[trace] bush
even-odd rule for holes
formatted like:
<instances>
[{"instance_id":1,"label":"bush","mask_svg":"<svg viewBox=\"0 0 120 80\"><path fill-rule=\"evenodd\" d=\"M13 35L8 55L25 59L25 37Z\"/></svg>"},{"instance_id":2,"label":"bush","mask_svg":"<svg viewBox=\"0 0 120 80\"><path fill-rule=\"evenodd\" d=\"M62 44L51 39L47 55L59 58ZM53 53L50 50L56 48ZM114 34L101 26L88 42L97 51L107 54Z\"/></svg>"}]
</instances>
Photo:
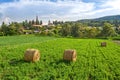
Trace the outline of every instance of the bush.
<instances>
[{"instance_id":1,"label":"bush","mask_svg":"<svg viewBox=\"0 0 120 80\"><path fill-rule=\"evenodd\" d=\"M2 32L0 32L0 36L4 36L4 33Z\"/></svg>"},{"instance_id":2,"label":"bush","mask_svg":"<svg viewBox=\"0 0 120 80\"><path fill-rule=\"evenodd\" d=\"M49 33L45 31L42 31L40 34L40 35L45 36Z\"/></svg>"},{"instance_id":3,"label":"bush","mask_svg":"<svg viewBox=\"0 0 120 80\"><path fill-rule=\"evenodd\" d=\"M55 36L54 32L49 31L47 34L49 36Z\"/></svg>"},{"instance_id":4,"label":"bush","mask_svg":"<svg viewBox=\"0 0 120 80\"><path fill-rule=\"evenodd\" d=\"M112 37L113 40L120 40L120 35L116 37Z\"/></svg>"}]
</instances>

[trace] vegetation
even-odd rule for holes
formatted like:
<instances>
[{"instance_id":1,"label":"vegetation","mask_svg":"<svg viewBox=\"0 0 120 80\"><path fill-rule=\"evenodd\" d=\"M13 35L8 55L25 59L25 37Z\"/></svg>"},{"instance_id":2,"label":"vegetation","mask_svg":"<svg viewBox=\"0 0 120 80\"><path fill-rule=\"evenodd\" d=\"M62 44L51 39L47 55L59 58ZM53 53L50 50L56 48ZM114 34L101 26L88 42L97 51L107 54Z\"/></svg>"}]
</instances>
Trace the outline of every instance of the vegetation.
<instances>
[{"instance_id":1,"label":"vegetation","mask_svg":"<svg viewBox=\"0 0 120 80\"><path fill-rule=\"evenodd\" d=\"M116 37L112 37L113 40L120 40L120 35Z\"/></svg>"},{"instance_id":2,"label":"vegetation","mask_svg":"<svg viewBox=\"0 0 120 80\"><path fill-rule=\"evenodd\" d=\"M47 80L79 80L77 79L86 80L119 80L120 78L120 57L119 59L120 53L120 46L108 40L92 39L76 39L60 38L48 37L30 36L26 35L28 36L16 36L0 37L0 79L3 80L23 80L21 79L28 80L40 80L38 79ZM27 48L34 48L40 50L41 56L40 61L39 61L35 63L29 62L25 62L23 59L24 53ZM77 61L75 62L69 62L63 61L63 53L65 49L76 49L77 53ZM107 47L102 47L101 48L100 43L104 41L107 42Z\"/></svg>"},{"instance_id":3,"label":"vegetation","mask_svg":"<svg viewBox=\"0 0 120 80\"><path fill-rule=\"evenodd\" d=\"M62 27L60 32L62 35L63 36L69 36L81 38L91 38L104 37L104 38L116 36L118 35L113 28L113 25L109 23L104 23L103 27L99 28L95 27L87 27L82 24L78 23L65 23Z\"/></svg>"},{"instance_id":4,"label":"vegetation","mask_svg":"<svg viewBox=\"0 0 120 80\"><path fill-rule=\"evenodd\" d=\"M19 35L28 34L32 34L46 36L56 36L69 37L86 38L101 38L114 37L118 37L116 36L120 35L120 25L119 16L112 16L114 17L108 16L110 17L106 17L95 19L87 20L83 20L71 22L56 21L58 20L51 22L49 19L48 24L49 25L42 25L42 20L39 20L37 16L35 22L34 20L30 21L26 20L20 23L16 22L13 22L9 24L8 25L3 22L3 23L0 28L0 36ZM115 19L119 18L118 19L118 20Z\"/></svg>"},{"instance_id":5,"label":"vegetation","mask_svg":"<svg viewBox=\"0 0 120 80\"><path fill-rule=\"evenodd\" d=\"M104 25L105 22L115 25L113 26L118 28L120 25L120 15L116 15L114 16L107 16L94 19L86 19L76 21L87 25L90 26L100 27Z\"/></svg>"},{"instance_id":6,"label":"vegetation","mask_svg":"<svg viewBox=\"0 0 120 80\"><path fill-rule=\"evenodd\" d=\"M110 23L105 23L101 32L101 35L105 37L111 36L115 36L116 34L114 30L112 28L113 25L109 24Z\"/></svg>"}]
</instances>

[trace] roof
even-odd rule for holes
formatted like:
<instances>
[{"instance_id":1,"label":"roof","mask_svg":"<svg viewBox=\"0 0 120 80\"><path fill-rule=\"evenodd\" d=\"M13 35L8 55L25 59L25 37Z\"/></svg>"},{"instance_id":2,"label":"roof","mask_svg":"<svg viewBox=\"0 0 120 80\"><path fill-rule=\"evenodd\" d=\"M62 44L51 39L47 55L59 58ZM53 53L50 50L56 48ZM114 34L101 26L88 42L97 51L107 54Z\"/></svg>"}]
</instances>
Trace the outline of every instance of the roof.
<instances>
[{"instance_id":1,"label":"roof","mask_svg":"<svg viewBox=\"0 0 120 80\"><path fill-rule=\"evenodd\" d=\"M42 27L42 25L32 25L35 27Z\"/></svg>"}]
</instances>

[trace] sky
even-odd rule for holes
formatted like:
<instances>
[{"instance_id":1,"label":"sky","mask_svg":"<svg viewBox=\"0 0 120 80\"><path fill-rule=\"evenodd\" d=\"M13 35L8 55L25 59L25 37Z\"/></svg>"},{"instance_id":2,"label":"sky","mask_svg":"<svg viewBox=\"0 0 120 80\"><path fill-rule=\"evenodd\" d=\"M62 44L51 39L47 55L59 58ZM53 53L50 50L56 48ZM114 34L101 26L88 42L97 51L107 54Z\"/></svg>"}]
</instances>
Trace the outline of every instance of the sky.
<instances>
[{"instance_id":1,"label":"sky","mask_svg":"<svg viewBox=\"0 0 120 80\"><path fill-rule=\"evenodd\" d=\"M41 21L42 20L45 25L48 21L49 20L54 21L52 20L69 21L74 21L82 19L88 19L101 17L105 16L114 15L120 15L120 5L119 7L120 0L0 0L0 23L4 21L4 22L9 23L7 22L15 21L19 22L23 21L27 19L28 20L35 20L36 16L37 15Z\"/></svg>"}]
</instances>

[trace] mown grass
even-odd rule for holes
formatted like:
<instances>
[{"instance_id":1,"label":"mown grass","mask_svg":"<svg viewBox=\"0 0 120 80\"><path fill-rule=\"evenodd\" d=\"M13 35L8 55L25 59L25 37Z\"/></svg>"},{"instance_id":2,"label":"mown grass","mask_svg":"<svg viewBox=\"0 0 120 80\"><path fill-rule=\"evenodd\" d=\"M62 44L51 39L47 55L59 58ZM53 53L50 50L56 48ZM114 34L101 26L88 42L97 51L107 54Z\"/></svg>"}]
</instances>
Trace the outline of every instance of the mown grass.
<instances>
[{"instance_id":1,"label":"mown grass","mask_svg":"<svg viewBox=\"0 0 120 80\"><path fill-rule=\"evenodd\" d=\"M120 46L112 42L107 40L93 39L77 39L61 38L45 37L25 36L14 36L12 37L1 37L0 39L0 48L0 79L3 80L50 80L119 80L120 78ZM41 56L40 61L34 63L30 62L25 62L23 59L24 53L27 48L32 48L39 49L41 54ZM77 61L75 62L67 62L63 61L63 53L65 49L76 49L77 53ZM102 47L101 48L100 43L104 41L108 42L107 43L107 47ZM3 41L1 41L1 40L5 40Z\"/></svg>"}]
</instances>

